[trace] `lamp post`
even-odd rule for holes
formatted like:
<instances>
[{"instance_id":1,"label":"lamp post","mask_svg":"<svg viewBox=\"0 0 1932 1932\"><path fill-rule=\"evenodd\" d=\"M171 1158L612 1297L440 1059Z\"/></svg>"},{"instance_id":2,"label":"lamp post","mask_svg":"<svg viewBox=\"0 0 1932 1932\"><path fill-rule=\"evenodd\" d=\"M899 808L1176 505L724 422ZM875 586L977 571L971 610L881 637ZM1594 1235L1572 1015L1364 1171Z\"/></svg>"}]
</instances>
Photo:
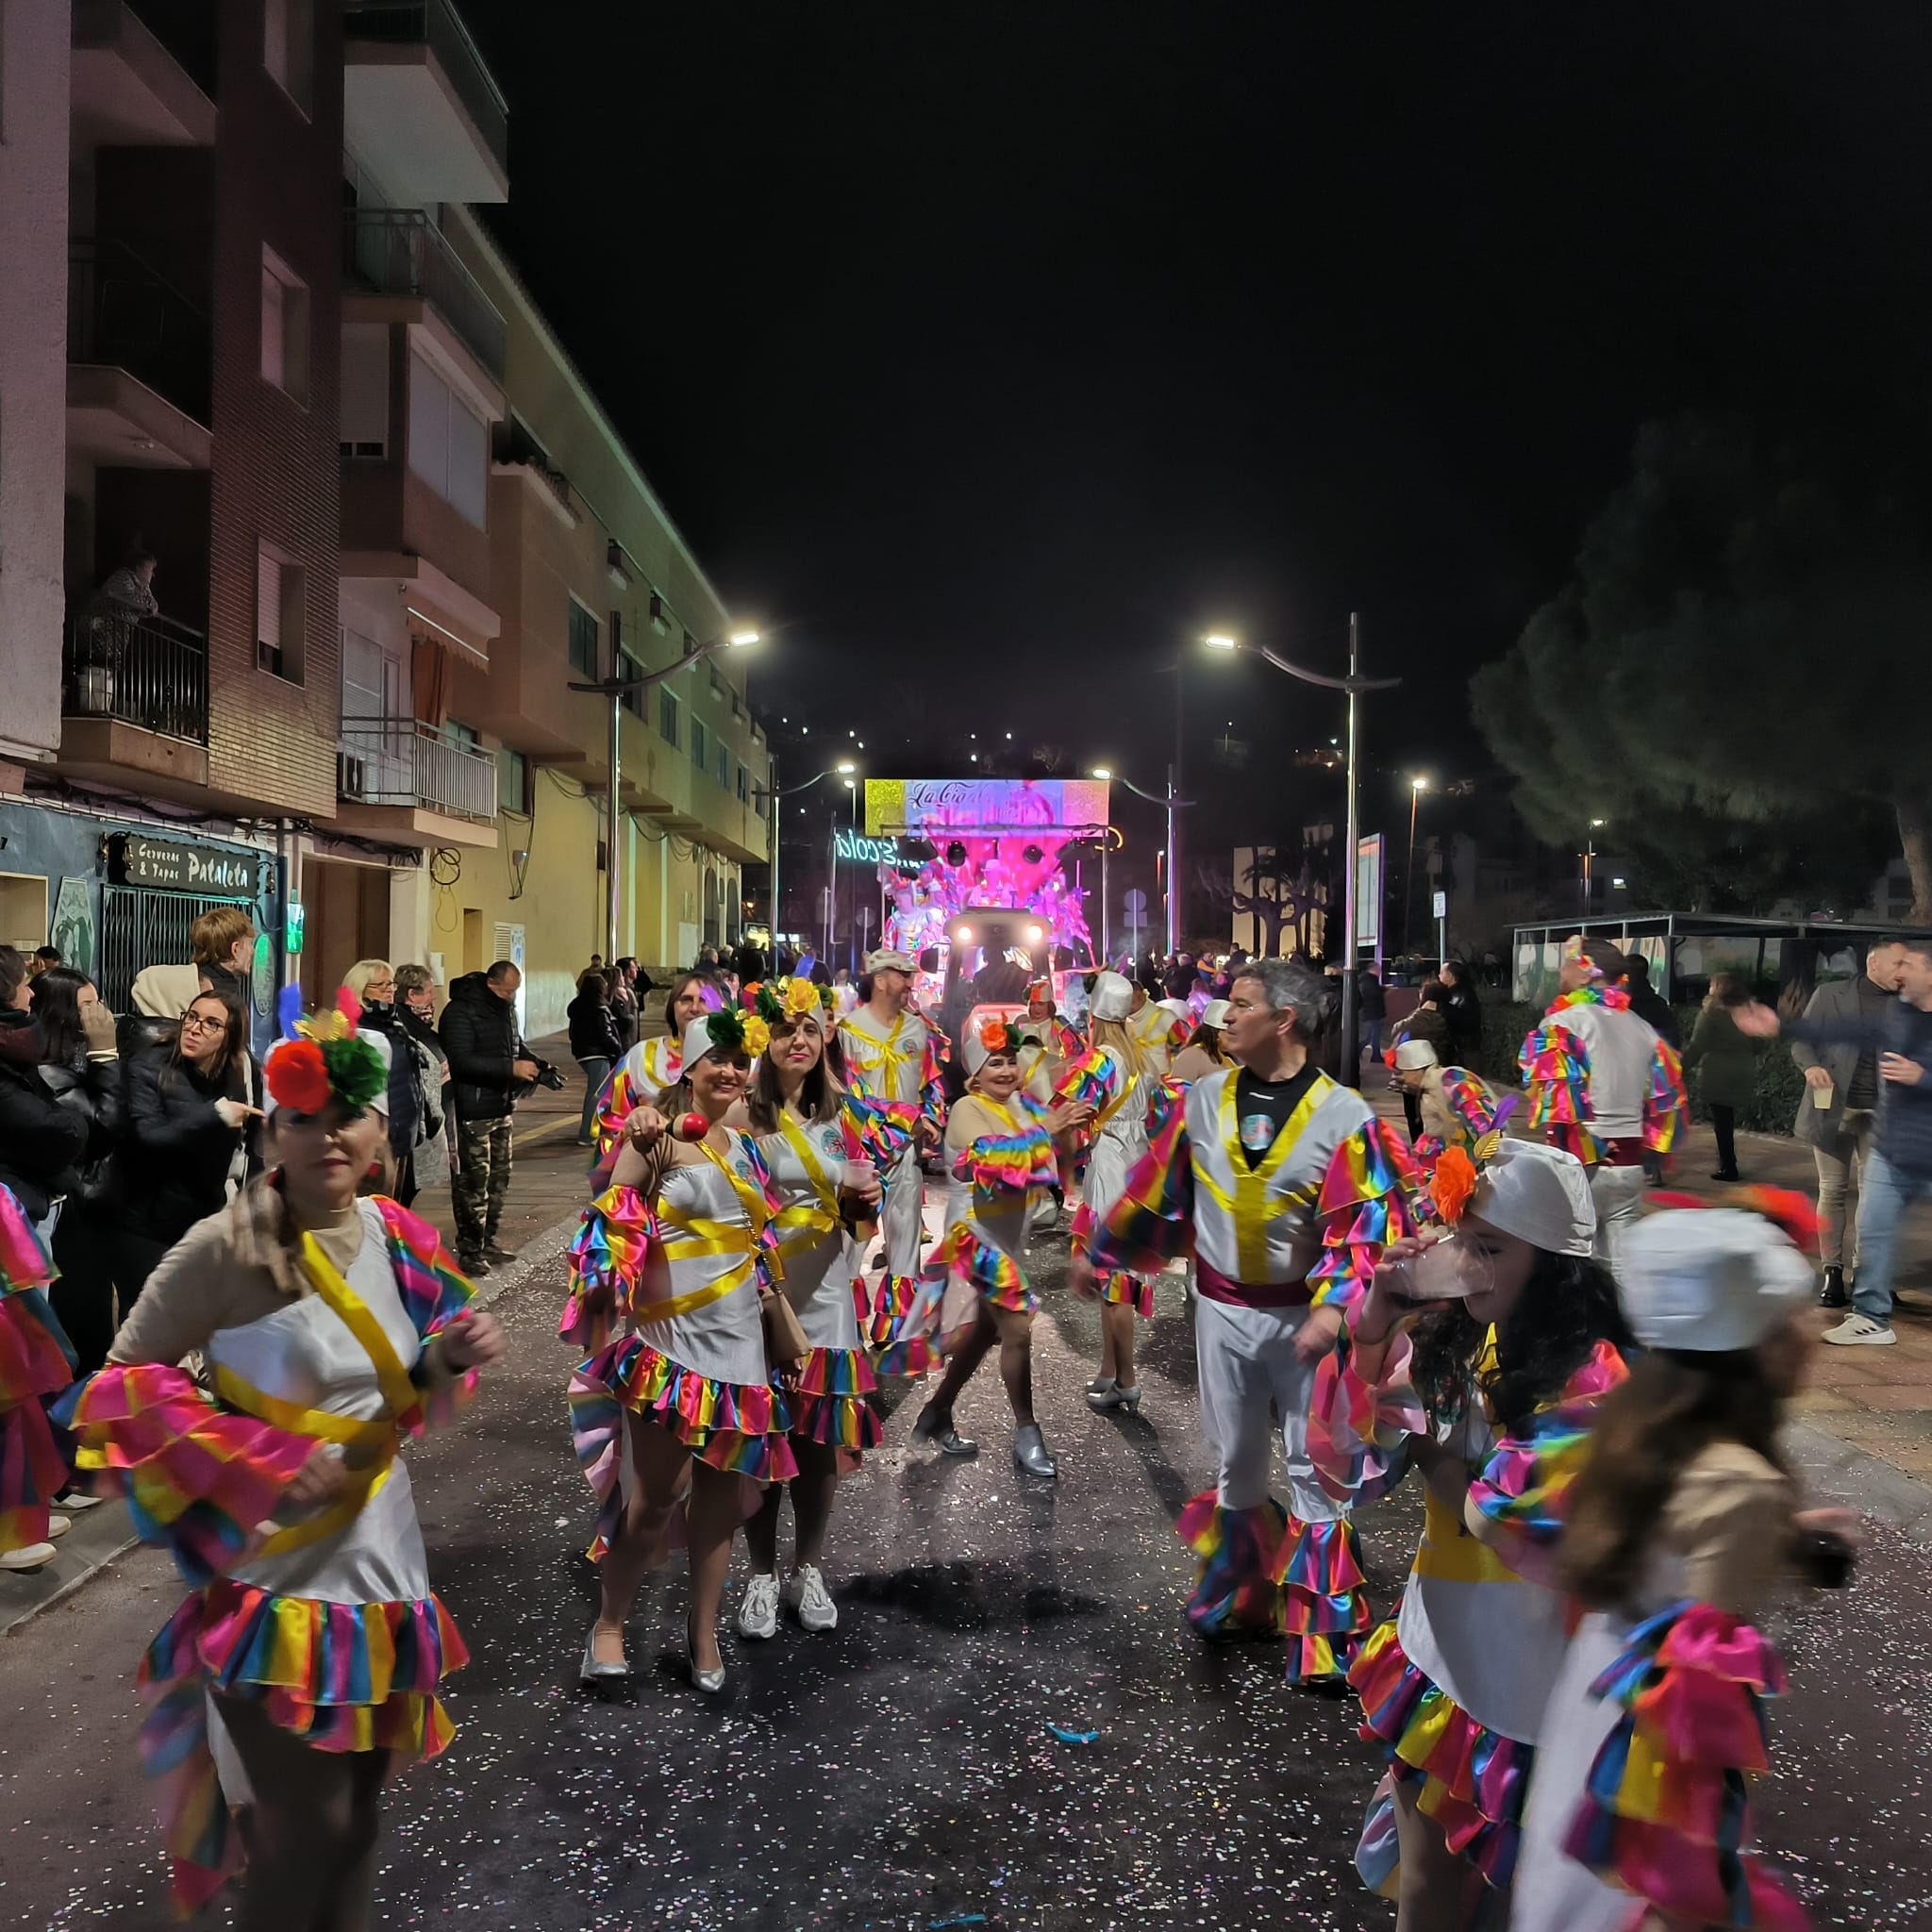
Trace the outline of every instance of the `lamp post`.
<instances>
[{"instance_id":1,"label":"lamp post","mask_svg":"<svg viewBox=\"0 0 1932 1932\"><path fill-rule=\"evenodd\" d=\"M700 662L724 648L741 648L758 643L760 635L753 629L724 633L681 655L677 661L655 671L627 677L617 675L617 613L613 612L611 625L613 672L609 677L592 681L570 681L569 691L605 696L608 702L608 788L607 807L607 863L608 895L605 958L609 961L617 958L622 879L618 834L621 771L621 708L625 698L661 684L680 671Z\"/></svg>"},{"instance_id":2,"label":"lamp post","mask_svg":"<svg viewBox=\"0 0 1932 1932\"><path fill-rule=\"evenodd\" d=\"M1104 767L1092 768L1090 776L1121 784L1140 798L1163 807L1167 815L1166 870L1166 929L1170 958L1178 950L1175 924L1177 896L1174 872L1177 847L1177 813L1197 802L1177 797L1174 767L1170 766L1164 796L1147 791L1118 773ZM1107 840L1103 840L1103 927L1104 946L1110 913L1107 904Z\"/></svg>"},{"instance_id":3,"label":"lamp post","mask_svg":"<svg viewBox=\"0 0 1932 1932\"><path fill-rule=\"evenodd\" d=\"M1594 854L1594 831L1607 824L1603 818L1591 818L1589 823L1581 879L1582 916L1587 920L1592 911L1592 865Z\"/></svg>"},{"instance_id":4,"label":"lamp post","mask_svg":"<svg viewBox=\"0 0 1932 1932\"><path fill-rule=\"evenodd\" d=\"M1428 787L1428 779L1423 775L1416 775L1410 779L1411 809L1407 858L1404 875L1405 894L1403 942L1405 955L1409 952L1413 898L1412 878L1419 800L1422 793Z\"/></svg>"},{"instance_id":5,"label":"lamp post","mask_svg":"<svg viewBox=\"0 0 1932 1932\"><path fill-rule=\"evenodd\" d=\"M799 785L780 790L775 784L779 767L774 757L772 766L774 784L771 788L754 787L753 791L773 801L773 835L770 888L774 969L779 941L780 901L779 896L779 854L782 843L782 826L781 801L808 791L830 775L853 776L858 770L853 761L843 760L825 768Z\"/></svg>"},{"instance_id":6,"label":"lamp post","mask_svg":"<svg viewBox=\"0 0 1932 1932\"><path fill-rule=\"evenodd\" d=\"M1265 646L1249 645L1227 634L1211 634L1201 640L1207 647L1229 652L1245 651L1260 657L1276 669L1306 683L1344 691L1347 698L1347 724L1344 908L1345 942L1341 992L1341 1017L1344 1076L1351 1085L1358 1080L1357 957L1357 953L1358 738L1358 693L1396 686L1401 679L1368 679L1359 675L1359 615L1351 611L1348 633L1349 666L1346 677L1337 678L1305 670Z\"/></svg>"}]
</instances>

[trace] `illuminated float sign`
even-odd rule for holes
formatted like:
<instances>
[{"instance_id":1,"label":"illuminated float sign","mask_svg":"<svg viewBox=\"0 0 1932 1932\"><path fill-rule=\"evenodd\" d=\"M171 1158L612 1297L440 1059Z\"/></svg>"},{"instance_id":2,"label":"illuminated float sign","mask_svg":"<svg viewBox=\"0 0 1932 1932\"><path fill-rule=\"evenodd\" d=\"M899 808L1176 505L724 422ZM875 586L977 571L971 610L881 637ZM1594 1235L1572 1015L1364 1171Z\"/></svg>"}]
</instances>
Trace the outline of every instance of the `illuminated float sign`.
<instances>
[{"instance_id":1,"label":"illuminated float sign","mask_svg":"<svg viewBox=\"0 0 1932 1932\"><path fill-rule=\"evenodd\" d=\"M847 828L837 831L834 842L836 859L871 866L882 864L896 867L902 862L897 837L876 838Z\"/></svg>"}]
</instances>

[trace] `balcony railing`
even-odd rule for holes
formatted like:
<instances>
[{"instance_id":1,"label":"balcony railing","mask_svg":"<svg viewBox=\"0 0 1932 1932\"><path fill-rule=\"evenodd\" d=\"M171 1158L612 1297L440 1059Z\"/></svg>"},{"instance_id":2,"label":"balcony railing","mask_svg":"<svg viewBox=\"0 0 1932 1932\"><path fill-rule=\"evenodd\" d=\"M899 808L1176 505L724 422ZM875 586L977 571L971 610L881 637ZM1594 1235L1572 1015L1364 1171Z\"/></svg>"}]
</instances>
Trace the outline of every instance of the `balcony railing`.
<instances>
[{"instance_id":1,"label":"balcony railing","mask_svg":"<svg viewBox=\"0 0 1932 1932\"><path fill-rule=\"evenodd\" d=\"M347 802L426 808L487 824L495 818L497 764L493 756L454 743L418 720L389 717L343 717L340 729L338 794Z\"/></svg>"},{"instance_id":2,"label":"balcony railing","mask_svg":"<svg viewBox=\"0 0 1932 1932\"><path fill-rule=\"evenodd\" d=\"M446 0L346 0L344 26L345 38L407 45L426 45L435 56L498 165L508 169L508 105L457 11Z\"/></svg>"},{"instance_id":3,"label":"balcony railing","mask_svg":"<svg viewBox=\"0 0 1932 1932\"><path fill-rule=\"evenodd\" d=\"M505 320L438 228L418 209L362 208L345 212L344 275L375 292L427 299L438 308L491 374L500 381L506 371L507 327Z\"/></svg>"},{"instance_id":4,"label":"balcony railing","mask_svg":"<svg viewBox=\"0 0 1932 1932\"><path fill-rule=\"evenodd\" d=\"M207 316L123 243L77 239L69 244L68 327L70 362L123 368L202 425L209 423L212 361L210 326Z\"/></svg>"},{"instance_id":5,"label":"balcony railing","mask_svg":"<svg viewBox=\"0 0 1932 1932\"><path fill-rule=\"evenodd\" d=\"M72 718L114 720L161 735L206 745L208 741L208 690L207 641L201 634L159 617L129 613L82 614L69 618L63 646L63 715Z\"/></svg>"}]
</instances>

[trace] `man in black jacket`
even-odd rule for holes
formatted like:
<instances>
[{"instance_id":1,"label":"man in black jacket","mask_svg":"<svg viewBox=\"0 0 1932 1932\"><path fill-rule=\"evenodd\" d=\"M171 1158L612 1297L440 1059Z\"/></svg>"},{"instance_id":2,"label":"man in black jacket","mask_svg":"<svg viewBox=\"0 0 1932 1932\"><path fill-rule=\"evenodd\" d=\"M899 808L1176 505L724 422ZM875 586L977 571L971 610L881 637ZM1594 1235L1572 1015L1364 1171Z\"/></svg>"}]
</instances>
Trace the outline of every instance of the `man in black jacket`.
<instances>
[{"instance_id":1,"label":"man in black jacket","mask_svg":"<svg viewBox=\"0 0 1932 1932\"><path fill-rule=\"evenodd\" d=\"M519 1088L535 1083L542 1068L520 1038L514 1002L522 982L519 969L509 960L498 960L484 973L465 974L453 982L439 1028L441 1042L450 1064L458 1138L458 1170L452 1179L452 1204L458 1230L458 1259L467 1274L488 1274L491 1263L514 1257L497 1240L498 1225L512 1169L512 1113Z\"/></svg>"}]
</instances>

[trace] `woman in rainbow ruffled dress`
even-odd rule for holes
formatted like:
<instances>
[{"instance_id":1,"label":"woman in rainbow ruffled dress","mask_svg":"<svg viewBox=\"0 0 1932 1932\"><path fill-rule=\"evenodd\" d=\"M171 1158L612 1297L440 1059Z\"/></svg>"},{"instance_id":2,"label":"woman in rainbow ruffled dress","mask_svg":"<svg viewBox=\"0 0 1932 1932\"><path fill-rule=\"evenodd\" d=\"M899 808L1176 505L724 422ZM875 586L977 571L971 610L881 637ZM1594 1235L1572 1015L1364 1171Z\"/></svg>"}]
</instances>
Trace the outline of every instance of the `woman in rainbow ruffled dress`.
<instances>
[{"instance_id":1,"label":"woman in rainbow ruffled dress","mask_svg":"<svg viewBox=\"0 0 1932 1932\"><path fill-rule=\"evenodd\" d=\"M791 1495L795 1527L794 1564L781 1594L807 1631L829 1631L839 1619L820 1569L840 1474L882 1440L876 1380L860 1335L856 1291L861 1257L854 1224L878 1216L882 1182L870 1161L860 1158L843 1109L844 1092L825 1060L833 1024L810 981L793 978L758 987L755 1006L770 1038L752 1073L749 1091L726 1123L754 1135L781 1203L774 1224L783 1273L781 1291L798 1319L808 1352L785 1380L798 1474L789 1483L773 1482L745 1531L753 1568L735 1620L740 1636L758 1641L775 1635L781 1595L777 1557L779 1520L785 1496Z\"/></svg>"},{"instance_id":2,"label":"woman in rainbow ruffled dress","mask_svg":"<svg viewBox=\"0 0 1932 1932\"><path fill-rule=\"evenodd\" d=\"M275 1166L221 1212L200 1223L163 1258L113 1342L106 1368L68 1397L63 1417L79 1436L78 1464L126 1497L142 1539L169 1545L193 1591L149 1647L140 1680L156 1706L142 1733L149 1773L160 1779L175 1899L186 1909L203 1904L247 1856L235 1924L253 1932L289 1925L294 1901L316 1932L357 1932L369 1924L382 1785L394 1762L437 1756L454 1733L436 1694L440 1678L467 1660L455 1626L432 1591L400 1441L455 1408L504 1347L494 1317L470 1311L472 1291L428 1225L390 1199L357 1197L386 1140L387 1041L355 1031L356 1006L304 1023L292 988L281 1012L286 1037L265 1062ZM206 1388L175 1364L197 1349L208 1365ZM248 1821L245 1833L231 1828L230 1805Z\"/></svg>"},{"instance_id":3,"label":"woman in rainbow ruffled dress","mask_svg":"<svg viewBox=\"0 0 1932 1932\"><path fill-rule=\"evenodd\" d=\"M577 1453L601 1507L591 1557L600 1565L601 1608L585 1645L580 1680L597 1690L629 1678L624 1629L644 1574L680 1536L688 1544L691 1582L686 1636L691 1681L707 1693L721 1690L726 1677L715 1628L735 1532L744 1514L741 1477L761 1484L788 1482L800 1472L790 1438L791 1414L767 1347L765 1302L775 1295L781 1203L755 1139L725 1123L743 1096L752 1060L768 1043L765 1021L726 1009L691 1020L683 1036L679 1079L656 1107L638 1108L625 1122L609 1188L591 1204L573 1247L574 1281L559 1333L591 1354L569 1383L571 1424ZM776 1367L808 1354L791 1346ZM611 1340L620 1318L629 1332Z\"/></svg>"},{"instance_id":4,"label":"woman in rainbow ruffled dress","mask_svg":"<svg viewBox=\"0 0 1932 1932\"><path fill-rule=\"evenodd\" d=\"M997 1343L1000 1372L1015 1422L1013 1458L1022 1474L1055 1480L1058 1471L1033 1410L1030 1341L1038 1298L1022 1269L1029 1204L1036 1192L1050 1188L1056 1176L1055 1138L1091 1122L1093 1109L1083 1102L1063 1102L1043 1109L1022 1091L1018 1028L994 1018L966 1030L960 1047L968 1075L967 1091L950 1114L944 1140L949 1182L943 1232L916 1283L908 1310L878 1364L887 1373L917 1374L944 1357L945 1372L915 1422L913 1434L952 1457L976 1457L977 1443L958 1434L954 1407L968 1380Z\"/></svg>"},{"instance_id":5,"label":"woman in rainbow ruffled dress","mask_svg":"<svg viewBox=\"0 0 1932 1932\"><path fill-rule=\"evenodd\" d=\"M1524 1820L1511 1924L1519 1932L1693 1932L1711 1927L1803 1932L1808 1918L1752 1848L1748 1786L1769 1772L1764 1700L1787 1690L1783 1662L1755 1622L1790 1582L1842 1587L1856 1553L1857 1515L1846 1510L1803 1510L1776 1443L1787 1400L1799 1389L1813 1337L1802 1319L1816 1288L1807 1248L1817 1226L1808 1201L1762 1190L1713 1211L1687 1208L1647 1218L1624 1238L1617 1263L1624 1306L1643 1356L1601 1410L1587 1460L1568 1503L1561 1578L1589 1609L1550 1698Z\"/></svg>"},{"instance_id":6,"label":"woman in rainbow ruffled dress","mask_svg":"<svg viewBox=\"0 0 1932 1932\"><path fill-rule=\"evenodd\" d=\"M1431 1174L1432 1220L1454 1237L1426 1249L1411 1240L1391 1246L1316 1379L1309 1431L1310 1455L1333 1494L1360 1506L1386 1493L1412 1468L1424 1480L1424 1529L1396 1616L1369 1634L1348 1671L1362 1706L1362 1738L1382 1746L1390 1767L1372 1802L1357 1860L1366 1884L1398 1903L1397 1932L1466 1932L1483 1911L1485 1887L1507 1892L1545 1705L1566 1654L1566 1601L1550 1577L1560 1495L1579 1466L1596 1407L1623 1379L1625 1334L1611 1276L1591 1257L1596 1222L1587 1171L1571 1154L1493 1134L1474 1150L1445 1152Z\"/></svg>"}]
</instances>

